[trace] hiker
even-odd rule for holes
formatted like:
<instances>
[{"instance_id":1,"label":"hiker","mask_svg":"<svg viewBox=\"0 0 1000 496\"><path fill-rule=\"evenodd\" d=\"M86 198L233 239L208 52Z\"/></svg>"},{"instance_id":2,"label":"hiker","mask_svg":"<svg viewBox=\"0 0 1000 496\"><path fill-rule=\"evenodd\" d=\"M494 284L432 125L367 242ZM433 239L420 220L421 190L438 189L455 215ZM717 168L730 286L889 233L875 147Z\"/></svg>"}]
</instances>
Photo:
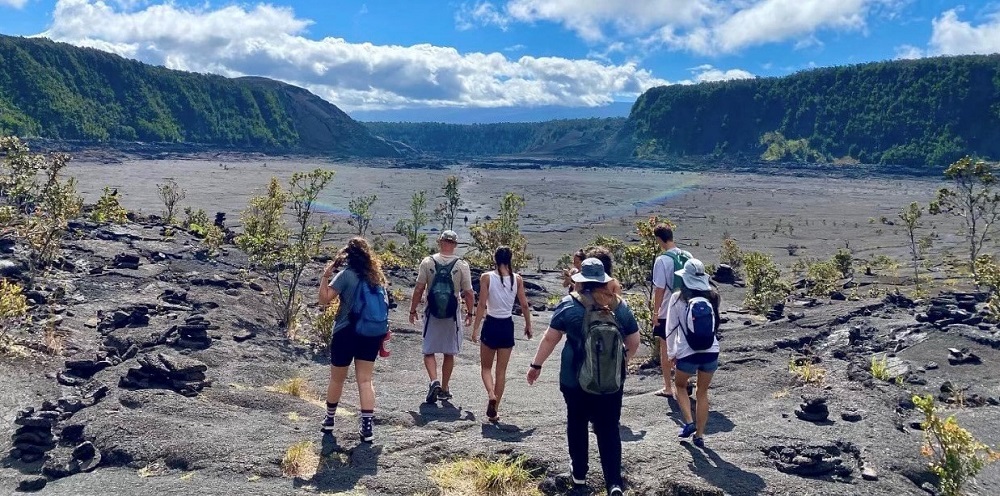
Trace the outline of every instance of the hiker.
<instances>
[{"instance_id":1,"label":"hiker","mask_svg":"<svg viewBox=\"0 0 1000 496\"><path fill-rule=\"evenodd\" d=\"M720 324L720 295L712 286L701 261L691 258L677 274L682 278L681 288L669 298L667 321L667 340L672 341L669 358L676 359L676 396L684 421L678 436L685 439L694 434L694 445L704 448L704 437L709 411L708 390L714 373L718 368L719 346L717 335ZM696 375L696 415L692 421L690 400L687 389L689 379Z\"/></svg>"},{"instance_id":2,"label":"hiker","mask_svg":"<svg viewBox=\"0 0 1000 496\"><path fill-rule=\"evenodd\" d=\"M587 249L585 254L587 258L596 258L600 260L604 266L605 272L607 276L611 277L611 281L609 283L609 289L615 294L620 296L624 293L621 285L618 280L613 278L613 256L608 248L601 246L594 246Z\"/></svg>"},{"instance_id":3,"label":"hiker","mask_svg":"<svg viewBox=\"0 0 1000 496\"><path fill-rule=\"evenodd\" d=\"M453 230L444 230L438 240L439 252L423 259L419 266L417 282L412 295L408 322L414 324L420 317L416 309L425 296L427 301L424 316L423 345L424 363L430 382L426 399L427 403L451 400L450 380L454 366L455 357L460 351L465 328L472 325L474 297L471 281L471 272L469 264L454 253L458 243L458 236ZM443 354L440 382L438 379L436 354ZM460 318L459 298L464 300L466 310L464 319Z\"/></svg>"},{"instance_id":4,"label":"hiker","mask_svg":"<svg viewBox=\"0 0 1000 496\"><path fill-rule=\"evenodd\" d=\"M662 252L655 260L652 273L654 292L651 309L657 312L657 322L653 330L653 335L659 340L659 356L664 383L664 387L656 393L658 396L673 397L673 385L672 376L674 364L668 357L669 343L666 338L665 332L669 298L674 292L680 289L682 278L675 273L684 268L685 263L693 257L690 253L677 247L675 243L673 230L666 224L661 223L654 227L653 233Z\"/></svg>"},{"instance_id":5,"label":"hiker","mask_svg":"<svg viewBox=\"0 0 1000 496\"><path fill-rule=\"evenodd\" d=\"M385 289L386 279L382 271L380 261L364 238L356 237L351 239L341 251L336 260L328 264L321 277L319 293L319 305L326 308L336 297L339 303L330 343L331 371L327 394L327 412L321 430L328 433L334 430L336 413L350 365L354 361L356 381L359 389L360 417L360 437L363 442L372 442L374 438L373 429L374 424L375 392L373 385L374 363L388 334L388 301ZM345 269L332 276L341 265L346 265Z\"/></svg>"},{"instance_id":6,"label":"hiker","mask_svg":"<svg viewBox=\"0 0 1000 496\"><path fill-rule=\"evenodd\" d=\"M587 257L582 248L573 254L572 267L563 270L563 287L568 289L569 293L574 290L574 283L572 280L572 275L578 272L583 261Z\"/></svg>"},{"instance_id":7,"label":"hiker","mask_svg":"<svg viewBox=\"0 0 1000 496\"><path fill-rule=\"evenodd\" d=\"M580 490L585 483L588 470L589 437L588 424L592 422L597 441L608 495L622 495L622 484L620 421L627 361L633 357L639 345L638 325L632 312L621 298L612 291L610 284L613 279L606 273L603 261L589 257L582 263L581 271L572 277L580 286L580 291L564 297L554 312L549 327L540 343L527 375L528 384L534 384L539 377L544 363L565 334L567 342L562 351L560 370L560 388L566 404L567 420L567 440L571 462L570 473L560 476L570 480Z\"/></svg>"},{"instance_id":8,"label":"hiker","mask_svg":"<svg viewBox=\"0 0 1000 496\"><path fill-rule=\"evenodd\" d=\"M480 294L472 336L472 342L480 342L481 377L488 396L486 413L489 420L496 423L499 419L498 411L505 387L507 366L515 343L513 313L515 298L519 301L525 323L524 334L529 340L532 336L531 329L531 314L525 294L524 282L520 275L514 273L512 266L512 251L509 247L501 246L494 252L495 270L483 274L480 278ZM495 378L493 371L494 360L496 360ZM481 341L479 338L482 328Z\"/></svg>"}]
</instances>

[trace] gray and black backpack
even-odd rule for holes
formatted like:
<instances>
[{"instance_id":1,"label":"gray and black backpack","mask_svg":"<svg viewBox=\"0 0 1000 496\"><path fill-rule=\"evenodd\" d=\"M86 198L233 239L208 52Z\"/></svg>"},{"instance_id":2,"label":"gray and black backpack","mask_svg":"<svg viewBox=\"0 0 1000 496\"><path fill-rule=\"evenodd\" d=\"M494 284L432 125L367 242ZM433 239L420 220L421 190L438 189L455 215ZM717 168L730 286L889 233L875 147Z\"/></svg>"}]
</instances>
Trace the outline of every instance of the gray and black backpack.
<instances>
[{"instance_id":1,"label":"gray and black backpack","mask_svg":"<svg viewBox=\"0 0 1000 496\"><path fill-rule=\"evenodd\" d=\"M578 351L577 359L579 363L577 376L580 386L585 392L593 394L614 394L622 389L624 380L625 352L621 326L616 317L614 312L621 303L619 298L613 308L599 308L591 295L574 292L570 294L576 302L583 306L585 311L583 329L582 349Z\"/></svg>"}]
</instances>

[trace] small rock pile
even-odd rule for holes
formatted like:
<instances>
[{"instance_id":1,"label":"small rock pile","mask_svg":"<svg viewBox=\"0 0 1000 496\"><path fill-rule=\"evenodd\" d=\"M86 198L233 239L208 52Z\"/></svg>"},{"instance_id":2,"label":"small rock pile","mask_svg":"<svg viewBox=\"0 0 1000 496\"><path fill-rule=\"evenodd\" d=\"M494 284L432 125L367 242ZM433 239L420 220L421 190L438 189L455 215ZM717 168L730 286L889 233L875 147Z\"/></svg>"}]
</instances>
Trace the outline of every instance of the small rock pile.
<instances>
[{"instance_id":1,"label":"small rock pile","mask_svg":"<svg viewBox=\"0 0 1000 496\"><path fill-rule=\"evenodd\" d=\"M207 348L211 345L213 340L208 334L208 330L213 328L212 324L202 315L195 314L187 318L183 324L176 326L176 332L180 335L175 344L179 347L193 349L203 349Z\"/></svg>"},{"instance_id":2,"label":"small rock pile","mask_svg":"<svg viewBox=\"0 0 1000 496\"><path fill-rule=\"evenodd\" d=\"M815 477L826 476L848 478L852 475L852 469L844 464L843 456L845 452L837 444L825 446L808 446L804 445L786 446L773 446L765 449L765 454L774 461L777 470L789 474L806 477Z\"/></svg>"},{"instance_id":3,"label":"small rock pile","mask_svg":"<svg viewBox=\"0 0 1000 496\"><path fill-rule=\"evenodd\" d=\"M966 364L977 365L982 363L980 357L973 353L967 348L958 349L952 348L948 348L949 356L948 360L950 365L959 365Z\"/></svg>"},{"instance_id":4,"label":"small rock pile","mask_svg":"<svg viewBox=\"0 0 1000 496\"><path fill-rule=\"evenodd\" d=\"M136 328L148 326L150 321L149 311L149 307L142 305L137 305L130 307L126 307L116 310L110 314L99 314L102 318L98 326L98 331L105 335L113 330L128 327Z\"/></svg>"},{"instance_id":5,"label":"small rock pile","mask_svg":"<svg viewBox=\"0 0 1000 496\"><path fill-rule=\"evenodd\" d=\"M102 456L99 450L89 441L84 441L70 450L62 447L47 460L42 469L43 474L53 479L68 477L81 472L90 472L99 466L102 460Z\"/></svg>"},{"instance_id":6,"label":"small rock pile","mask_svg":"<svg viewBox=\"0 0 1000 496\"><path fill-rule=\"evenodd\" d=\"M140 367L130 369L120 382L120 387L139 389L169 389L189 397L197 396L203 388L210 385L211 381L207 380L205 374L207 367L204 363L194 359L165 353L150 354L141 355L137 360Z\"/></svg>"},{"instance_id":7,"label":"small rock pile","mask_svg":"<svg viewBox=\"0 0 1000 496\"><path fill-rule=\"evenodd\" d=\"M821 396L802 396L803 401L798 408L794 412L799 419L811 422L826 422L829 418L829 410L826 398Z\"/></svg>"},{"instance_id":8,"label":"small rock pile","mask_svg":"<svg viewBox=\"0 0 1000 496\"><path fill-rule=\"evenodd\" d=\"M926 312L917 314L915 319L919 322L929 323L939 328L944 328L953 324L963 324L971 326L976 326L984 322L983 316L977 312L977 305L986 300L987 294L975 292L973 293L949 293L932 299Z\"/></svg>"},{"instance_id":9,"label":"small rock pile","mask_svg":"<svg viewBox=\"0 0 1000 496\"><path fill-rule=\"evenodd\" d=\"M10 453L11 458L19 460L25 463L33 463L42 459L48 451L54 448L56 444L52 430L62 415L59 411L48 410L36 412L32 406L27 409L20 411L15 420L15 424L19 426L13 436L13 448Z\"/></svg>"}]
</instances>

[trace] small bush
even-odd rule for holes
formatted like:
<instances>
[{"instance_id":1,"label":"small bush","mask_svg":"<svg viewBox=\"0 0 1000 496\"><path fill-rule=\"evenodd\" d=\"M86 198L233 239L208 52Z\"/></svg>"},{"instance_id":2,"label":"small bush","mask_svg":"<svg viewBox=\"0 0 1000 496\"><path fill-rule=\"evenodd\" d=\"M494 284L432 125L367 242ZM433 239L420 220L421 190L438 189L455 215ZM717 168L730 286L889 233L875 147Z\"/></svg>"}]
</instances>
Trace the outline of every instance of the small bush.
<instances>
[{"instance_id":1,"label":"small bush","mask_svg":"<svg viewBox=\"0 0 1000 496\"><path fill-rule=\"evenodd\" d=\"M213 255L218 253L225 240L225 233L219 227L214 224L211 224L204 229L204 238L203 236L202 244L208 249L209 253Z\"/></svg>"},{"instance_id":2,"label":"small bush","mask_svg":"<svg viewBox=\"0 0 1000 496\"><path fill-rule=\"evenodd\" d=\"M108 223L123 224L127 222L127 210L121 205L117 190L113 193L109 187L104 187L102 196L98 200L91 214L91 220L100 223Z\"/></svg>"},{"instance_id":3,"label":"small bush","mask_svg":"<svg viewBox=\"0 0 1000 496\"><path fill-rule=\"evenodd\" d=\"M744 256L742 251L736 242L736 241L731 238L727 237L722 240L720 259L720 263L729 265L737 276L742 276L743 274Z\"/></svg>"},{"instance_id":4,"label":"small bush","mask_svg":"<svg viewBox=\"0 0 1000 496\"><path fill-rule=\"evenodd\" d=\"M201 237L205 236L210 226L215 225L210 222L206 213L203 209L194 210L190 207L185 207L184 212L186 217L182 224L183 228L190 231L196 235Z\"/></svg>"},{"instance_id":5,"label":"small bush","mask_svg":"<svg viewBox=\"0 0 1000 496\"><path fill-rule=\"evenodd\" d=\"M809 289L809 294L815 296L828 296L838 289L837 284L841 274L833 260L813 262L808 265L806 278Z\"/></svg>"},{"instance_id":6,"label":"small bush","mask_svg":"<svg viewBox=\"0 0 1000 496\"><path fill-rule=\"evenodd\" d=\"M924 433L924 443L920 452L930 460L929 465L931 469L939 478L938 487L945 496L959 496L964 486L976 476L985 465L1000 460L1000 455L989 447L979 441L968 431L960 426L953 415L944 419L939 415L932 396L913 395L912 400L925 419L922 425Z\"/></svg>"},{"instance_id":7,"label":"small bush","mask_svg":"<svg viewBox=\"0 0 1000 496\"><path fill-rule=\"evenodd\" d=\"M795 379L798 384L822 384L825 379L826 370L816 366L811 359L801 359L792 358L789 363L789 372L792 373Z\"/></svg>"},{"instance_id":8,"label":"small bush","mask_svg":"<svg viewBox=\"0 0 1000 496\"><path fill-rule=\"evenodd\" d=\"M339 302L336 298L331 304L319 311L313 319L312 328L313 331L310 337L311 341L323 347L329 346L332 336L332 332L339 306Z\"/></svg>"},{"instance_id":9,"label":"small bush","mask_svg":"<svg viewBox=\"0 0 1000 496\"><path fill-rule=\"evenodd\" d=\"M320 458L317 452L314 443L310 441L302 441L291 446L287 450L280 464L283 476L290 477L308 478L315 474L318 469Z\"/></svg>"},{"instance_id":10,"label":"small bush","mask_svg":"<svg viewBox=\"0 0 1000 496\"><path fill-rule=\"evenodd\" d=\"M769 255L758 252L748 252L743 257L746 274L746 281L747 289L744 304L751 311L759 314L770 310L774 305L783 301L791 292L788 284L781 280L781 273Z\"/></svg>"},{"instance_id":11,"label":"small bush","mask_svg":"<svg viewBox=\"0 0 1000 496\"><path fill-rule=\"evenodd\" d=\"M157 184L158 194L165 207L164 215L166 224L172 224L176 220L175 216L178 203L186 198L186 192L181 188L177 184L173 179L169 179L163 184Z\"/></svg>"},{"instance_id":12,"label":"small bush","mask_svg":"<svg viewBox=\"0 0 1000 496\"><path fill-rule=\"evenodd\" d=\"M44 329L42 345L47 353L53 356L58 356L62 355L64 349L65 339L55 326L51 324Z\"/></svg>"},{"instance_id":13,"label":"small bush","mask_svg":"<svg viewBox=\"0 0 1000 496\"><path fill-rule=\"evenodd\" d=\"M888 356L872 356L871 361L870 372L875 379L890 382L894 380L894 378L889 371L888 362Z\"/></svg>"},{"instance_id":14,"label":"small bush","mask_svg":"<svg viewBox=\"0 0 1000 496\"><path fill-rule=\"evenodd\" d=\"M0 351L5 351L13 344L11 339L7 333L18 328L24 323L28 310L27 301L22 292L22 287L14 283L9 282L5 279L0 278Z\"/></svg>"},{"instance_id":15,"label":"small bush","mask_svg":"<svg viewBox=\"0 0 1000 496\"><path fill-rule=\"evenodd\" d=\"M467 495L534 496L542 494L537 490L537 476L526 465L527 459L523 457L507 457L494 461L480 457L458 460L434 466L430 471L430 477L444 494Z\"/></svg>"},{"instance_id":16,"label":"small bush","mask_svg":"<svg viewBox=\"0 0 1000 496\"><path fill-rule=\"evenodd\" d=\"M853 273L853 254L848 249L839 249L833 258L833 263L844 278L850 277Z\"/></svg>"}]
</instances>

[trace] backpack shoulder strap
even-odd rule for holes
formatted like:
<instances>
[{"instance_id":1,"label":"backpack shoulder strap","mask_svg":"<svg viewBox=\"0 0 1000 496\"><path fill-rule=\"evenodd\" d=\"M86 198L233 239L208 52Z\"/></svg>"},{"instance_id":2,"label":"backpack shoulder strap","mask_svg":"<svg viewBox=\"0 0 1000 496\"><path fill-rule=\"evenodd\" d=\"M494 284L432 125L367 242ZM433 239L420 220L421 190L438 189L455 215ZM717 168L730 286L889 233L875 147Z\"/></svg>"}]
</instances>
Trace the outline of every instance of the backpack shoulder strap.
<instances>
[{"instance_id":1,"label":"backpack shoulder strap","mask_svg":"<svg viewBox=\"0 0 1000 496\"><path fill-rule=\"evenodd\" d=\"M443 266L448 268L449 272L454 269L454 268L461 259L462 258L456 258L456 259L449 263Z\"/></svg>"}]
</instances>

